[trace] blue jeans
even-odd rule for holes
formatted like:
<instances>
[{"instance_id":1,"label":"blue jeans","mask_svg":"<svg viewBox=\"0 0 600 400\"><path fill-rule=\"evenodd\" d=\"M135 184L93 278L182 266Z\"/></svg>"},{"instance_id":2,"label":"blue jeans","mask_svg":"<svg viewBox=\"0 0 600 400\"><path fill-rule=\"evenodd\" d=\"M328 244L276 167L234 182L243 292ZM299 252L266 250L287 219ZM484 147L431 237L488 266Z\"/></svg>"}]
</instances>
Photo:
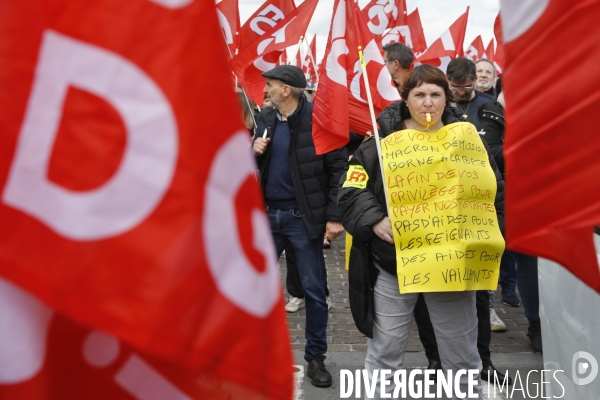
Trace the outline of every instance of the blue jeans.
<instances>
[{"instance_id":1,"label":"blue jeans","mask_svg":"<svg viewBox=\"0 0 600 400\"><path fill-rule=\"evenodd\" d=\"M517 281L521 298L525 311L525 317L530 321L539 321L539 301L538 278L538 261L537 257L532 256L516 252L514 252L517 268Z\"/></svg>"},{"instance_id":2,"label":"blue jeans","mask_svg":"<svg viewBox=\"0 0 600 400\"><path fill-rule=\"evenodd\" d=\"M305 335L307 342L305 348L305 360L309 361L316 358L324 359L327 348L326 329L328 321L328 310L325 293L326 287L326 278L324 273L323 234L315 239L311 239L299 209L287 210L278 210L269 207L267 212L278 258L289 243L293 246L296 256L297 266L303 289L306 305L306 324Z\"/></svg>"}]
</instances>

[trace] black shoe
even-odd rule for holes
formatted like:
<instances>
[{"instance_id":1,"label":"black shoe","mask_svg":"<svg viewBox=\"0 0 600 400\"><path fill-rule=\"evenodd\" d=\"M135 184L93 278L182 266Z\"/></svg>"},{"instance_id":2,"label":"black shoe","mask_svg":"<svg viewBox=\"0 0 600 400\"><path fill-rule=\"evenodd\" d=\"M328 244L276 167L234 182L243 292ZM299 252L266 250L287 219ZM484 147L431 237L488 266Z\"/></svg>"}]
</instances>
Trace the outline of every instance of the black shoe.
<instances>
[{"instance_id":1,"label":"black shoe","mask_svg":"<svg viewBox=\"0 0 600 400\"><path fill-rule=\"evenodd\" d=\"M437 359L433 358L428 359L429 362L427 368L425 369L434 371L434 374L431 375L432 380L436 382L437 376L437 370L442 370L441 361Z\"/></svg>"},{"instance_id":2,"label":"black shoe","mask_svg":"<svg viewBox=\"0 0 600 400\"><path fill-rule=\"evenodd\" d=\"M307 372L307 376L311 379L311 385L318 387L330 387L332 384L332 377L325 367L324 362L317 358L312 360L308 362Z\"/></svg>"},{"instance_id":3,"label":"black shoe","mask_svg":"<svg viewBox=\"0 0 600 400\"><path fill-rule=\"evenodd\" d=\"M502 303L505 305L513 307L517 307L521 304L519 299L513 290L509 290L505 291L503 289L502 294Z\"/></svg>"},{"instance_id":4,"label":"black shoe","mask_svg":"<svg viewBox=\"0 0 600 400\"><path fill-rule=\"evenodd\" d=\"M531 345L535 353L543 354L542 339L541 332L541 328L540 321L538 320L536 321L529 321L528 333L527 334L531 341Z\"/></svg>"},{"instance_id":5,"label":"black shoe","mask_svg":"<svg viewBox=\"0 0 600 400\"><path fill-rule=\"evenodd\" d=\"M503 374L499 371L496 370L494 366L491 364L481 370L481 379L489 382L494 384L494 374L495 372L496 379L501 385L505 378L505 374ZM507 385L512 385L513 381L509 376L506 376Z\"/></svg>"}]
</instances>

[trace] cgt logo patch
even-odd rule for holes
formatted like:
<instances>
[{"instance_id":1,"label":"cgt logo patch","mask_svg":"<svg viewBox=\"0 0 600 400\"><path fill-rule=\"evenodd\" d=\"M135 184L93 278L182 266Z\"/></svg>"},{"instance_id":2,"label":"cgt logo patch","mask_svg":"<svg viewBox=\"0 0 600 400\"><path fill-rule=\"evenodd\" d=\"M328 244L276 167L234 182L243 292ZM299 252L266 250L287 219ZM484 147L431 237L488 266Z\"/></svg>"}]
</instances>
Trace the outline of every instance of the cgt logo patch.
<instances>
[{"instance_id":1,"label":"cgt logo patch","mask_svg":"<svg viewBox=\"0 0 600 400\"><path fill-rule=\"evenodd\" d=\"M350 165L347 174L347 178L343 185L344 188L350 187L351 188L357 188L362 189L366 188L368 179L368 175L363 167L358 165Z\"/></svg>"}]
</instances>

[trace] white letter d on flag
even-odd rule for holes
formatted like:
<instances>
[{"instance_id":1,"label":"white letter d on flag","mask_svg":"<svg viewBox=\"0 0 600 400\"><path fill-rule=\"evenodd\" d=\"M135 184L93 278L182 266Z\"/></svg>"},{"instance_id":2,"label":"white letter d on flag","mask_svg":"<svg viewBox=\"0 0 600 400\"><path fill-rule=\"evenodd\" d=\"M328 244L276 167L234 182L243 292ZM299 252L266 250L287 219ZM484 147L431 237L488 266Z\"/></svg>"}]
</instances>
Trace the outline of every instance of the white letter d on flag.
<instances>
[{"instance_id":1,"label":"white letter d on flag","mask_svg":"<svg viewBox=\"0 0 600 400\"><path fill-rule=\"evenodd\" d=\"M160 89L146 73L122 56L47 29L44 34L33 84L16 150L2 199L7 204L37 218L64 237L80 241L104 239L126 232L142 222L156 207L169 187L175 168L178 151L177 125L170 104ZM115 174L103 186L83 192L69 190L48 180L47 175L53 146L61 120L63 104L70 85L92 93L110 103L120 115L126 129L127 138L122 160Z\"/></svg>"}]
</instances>

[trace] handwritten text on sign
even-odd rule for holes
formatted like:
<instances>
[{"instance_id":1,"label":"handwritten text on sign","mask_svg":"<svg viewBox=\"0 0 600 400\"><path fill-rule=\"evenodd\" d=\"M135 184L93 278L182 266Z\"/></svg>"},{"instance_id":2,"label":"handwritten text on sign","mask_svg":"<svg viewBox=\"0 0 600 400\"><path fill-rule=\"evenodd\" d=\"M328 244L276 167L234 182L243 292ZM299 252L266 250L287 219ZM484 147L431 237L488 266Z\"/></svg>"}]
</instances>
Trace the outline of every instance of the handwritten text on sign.
<instances>
[{"instance_id":1,"label":"handwritten text on sign","mask_svg":"<svg viewBox=\"0 0 600 400\"><path fill-rule=\"evenodd\" d=\"M489 164L487 152L475 127L471 123L462 122L448 125L435 132L425 132L409 129L393 133L382 141L382 152L388 195L389 212L394 235L400 293L496 289L501 255L504 249L504 243L498 223L494 203L497 185L494 173Z\"/></svg>"}]
</instances>

